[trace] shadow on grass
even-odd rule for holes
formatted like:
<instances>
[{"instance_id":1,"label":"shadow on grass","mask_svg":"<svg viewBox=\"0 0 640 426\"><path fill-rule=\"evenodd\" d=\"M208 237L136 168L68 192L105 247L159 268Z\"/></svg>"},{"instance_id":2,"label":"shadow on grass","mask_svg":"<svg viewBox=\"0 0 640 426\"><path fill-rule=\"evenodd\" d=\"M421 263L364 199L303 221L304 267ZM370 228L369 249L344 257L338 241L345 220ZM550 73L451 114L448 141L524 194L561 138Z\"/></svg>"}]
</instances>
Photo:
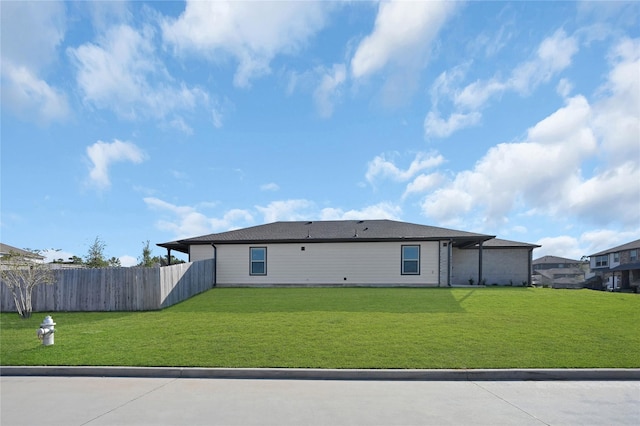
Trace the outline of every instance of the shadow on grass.
<instances>
[{"instance_id":1,"label":"shadow on grass","mask_svg":"<svg viewBox=\"0 0 640 426\"><path fill-rule=\"evenodd\" d=\"M466 310L459 303L471 295L473 290L458 301L453 294L454 290L447 288L219 288L213 289L166 309L167 312L255 313L294 312L367 312L394 313L462 313Z\"/></svg>"}]
</instances>

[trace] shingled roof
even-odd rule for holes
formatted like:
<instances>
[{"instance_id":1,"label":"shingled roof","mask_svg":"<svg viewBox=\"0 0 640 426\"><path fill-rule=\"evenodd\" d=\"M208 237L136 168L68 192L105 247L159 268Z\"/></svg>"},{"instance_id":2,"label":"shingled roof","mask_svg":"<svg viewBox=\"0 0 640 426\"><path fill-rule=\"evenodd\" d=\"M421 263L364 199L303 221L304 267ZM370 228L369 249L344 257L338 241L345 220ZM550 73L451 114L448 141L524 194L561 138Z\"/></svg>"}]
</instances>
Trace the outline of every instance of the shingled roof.
<instances>
[{"instance_id":1,"label":"shingled roof","mask_svg":"<svg viewBox=\"0 0 640 426\"><path fill-rule=\"evenodd\" d=\"M544 264L575 264L586 263L583 261L577 260L549 255L533 260L532 265Z\"/></svg>"},{"instance_id":2,"label":"shingled roof","mask_svg":"<svg viewBox=\"0 0 640 426\"><path fill-rule=\"evenodd\" d=\"M493 238L483 243L483 248L536 248L541 247L540 245L522 242ZM474 247L477 248L477 243Z\"/></svg>"},{"instance_id":3,"label":"shingled roof","mask_svg":"<svg viewBox=\"0 0 640 426\"><path fill-rule=\"evenodd\" d=\"M8 245L9 244L0 243L0 256L8 255L14 253L21 256L29 257L40 260L45 259L45 257L36 253L18 248Z\"/></svg>"},{"instance_id":4,"label":"shingled roof","mask_svg":"<svg viewBox=\"0 0 640 426\"><path fill-rule=\"evenodd\" d=\"M455 247L465 247L475 245L481 242L493 239L494 236L390 220L345 220L341 221L311 221L277 222L230 231L157 244L159 246L187 253L189 245L204 244L235 244L305 242L345 242L368 241L403 241L452 240Z\"/></svg>"},{"instance_id":5,"label":"shingled roof","mask_svg":"<svg viewBox=\"0 0 640 426\"><path fill-rule=\"evenodd\" d=\"M636 240L628 243L605 250L589 255L590 257L595 256L618 252L620 251L636 249L640 249L640 239Z\"/></svg>"}]
</instances>

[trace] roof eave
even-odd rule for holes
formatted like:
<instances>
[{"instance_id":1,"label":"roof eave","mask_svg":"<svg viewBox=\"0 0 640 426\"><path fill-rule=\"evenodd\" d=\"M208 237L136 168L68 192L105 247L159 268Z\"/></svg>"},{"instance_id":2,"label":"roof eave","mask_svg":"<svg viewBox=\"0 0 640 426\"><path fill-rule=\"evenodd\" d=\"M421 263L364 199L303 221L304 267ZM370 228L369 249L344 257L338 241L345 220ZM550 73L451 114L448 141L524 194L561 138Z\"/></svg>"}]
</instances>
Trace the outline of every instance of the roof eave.
<instances>
[{"instance_id":1,"label":"roof eave","mask_svg":"<svg viewBox=\"0 0 640 426\"><path fill-rule=\"evenodd\" d=\"M192 240L184 240L168 243L156 244L160 247L173 248L172 244L191 245L204 245L217 244L221 245L228 244L274 244L295 243L340 243L363 242L393 242L416 241L452 241L460 246L465 246L476 244L495 238L494 236L482 235L475 237L452 237L444 236L436 237L414 236L386 237L364 237L356 236L349 238L315 238L311 237L280 239L255 239L233 240L217 240L213 239L196 241Z\"/></svg>"}]
</instances>

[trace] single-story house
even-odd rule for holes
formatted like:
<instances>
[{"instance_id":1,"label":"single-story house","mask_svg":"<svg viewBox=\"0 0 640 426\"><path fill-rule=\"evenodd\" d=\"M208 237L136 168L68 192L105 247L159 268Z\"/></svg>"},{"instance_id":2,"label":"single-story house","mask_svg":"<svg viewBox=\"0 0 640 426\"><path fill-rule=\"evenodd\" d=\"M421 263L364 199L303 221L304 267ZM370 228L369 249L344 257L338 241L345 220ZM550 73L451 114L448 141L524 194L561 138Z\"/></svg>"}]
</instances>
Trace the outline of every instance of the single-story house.
<instances>
[{"instance_id":1,"label":"single-story house","mask_svg":"<svg viewBox=\"0 0 640 426\"><path fill-rule=\"evenodd\" d=\"M634 241L595 253L589 256L590 260L590 270L599 276L609 289L628 289L633 288L637 290L640 285L640 239Z\"/></svg>"},{"instance_id":2,"label":"single-story house","mask_svg":"<svg viewBox=\"0 0 640 426\"><path fill-rule=\"evenodd\" d=\"M157 244L167 249L167 257L174 250L188 254L190 261L215 258L214 286L444 286L464 284L480 284L519 285L531 283L531 272L532 251L537 245L495 239L495 236L389 220L342 220L338 221L308 221L278 222Z\"/></svg>"},{"instance_id":3,"label":"single-story house","mask_svg":"<svg viewBox=\"0 0 640 426\"><path fill-rule=\"evenodd\" d=\"M558 288L581 288L585 286L586 273L589 262L548 255L533 260L533 276L534 282Z\"/></svg>"},{"instance_id":4,"label":"single-story house","mask_svg":"<svg viewBox=\"0 0 640 426\"><path fill-rule=\"evenodd\" d=\"M18 261L22 262L27 261L37 263L44 263L45 257L37 253L17 248L4 243L0 243L0 259L3 258L11 259L12 262Z\"/></svg>"}]
</instances>

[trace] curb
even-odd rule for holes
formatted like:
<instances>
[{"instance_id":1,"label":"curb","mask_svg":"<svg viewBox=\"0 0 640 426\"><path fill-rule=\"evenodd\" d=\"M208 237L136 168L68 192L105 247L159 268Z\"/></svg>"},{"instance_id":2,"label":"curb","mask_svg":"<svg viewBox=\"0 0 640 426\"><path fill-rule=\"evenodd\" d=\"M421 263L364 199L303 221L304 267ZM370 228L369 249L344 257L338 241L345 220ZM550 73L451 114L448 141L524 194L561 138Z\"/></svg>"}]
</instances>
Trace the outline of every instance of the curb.
<instances>
[{"instance_id":1,"label":"curb","mask_svg":"<svg viewBox=\"0 0 640 426\"><path fill-rule=\"evenodd\" d=\"M222 379L318 380L374 380L397 381L560 381L564 380L579 381L640 381L640 369L335 369L267 368L249 369L165 367L98 367L22 366L1 366L0 376L56 376L79 377L123 377L146 378L197 378Z\"/></svg>"}]
</instances>

